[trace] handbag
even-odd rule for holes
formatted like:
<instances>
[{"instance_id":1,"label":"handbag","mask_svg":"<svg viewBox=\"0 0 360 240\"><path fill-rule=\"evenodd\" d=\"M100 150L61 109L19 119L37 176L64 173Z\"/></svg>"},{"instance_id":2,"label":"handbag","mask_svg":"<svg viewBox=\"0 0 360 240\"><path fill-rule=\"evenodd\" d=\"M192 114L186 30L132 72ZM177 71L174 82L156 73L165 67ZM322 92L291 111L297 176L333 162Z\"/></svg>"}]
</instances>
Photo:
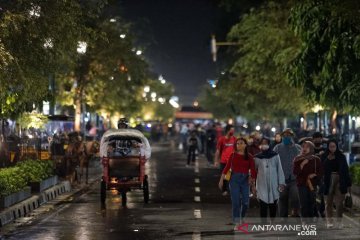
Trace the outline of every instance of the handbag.
<instances>
[{"instance_id":1,"label":"handbag","mask_svg":"<svg viewBox=\"0 0 360 240\"><path fill-rule=\"evenodd\" d=\"M231 166L227 173L226 174L224 179L227 181L230 181L231 176L232 172L232 164L235 153L234 154L233 152L232 157L230 161L231 161Z\"/></svg>"},{"instance_id":2,"label":"handbag","mask_svg":"<svg viewBox=\"0 0 360 240\"><path fill-rule=\"evenodd\" d=\"M228 172L226 174L224 179L227 181L229 181L231 177L232 172L231 167Z\"/></svg>"},{"instance_id":3,"label":"handbag","mask_svg":"<svg viewBox=\"0 0 360 240\"><path fill-rule=\"evenodd\" d=\"M345 196L344 205L346 208L350 208L351 209L353 205L353 203L351 193L350 193Z\"/></svg>"}]
</instances>

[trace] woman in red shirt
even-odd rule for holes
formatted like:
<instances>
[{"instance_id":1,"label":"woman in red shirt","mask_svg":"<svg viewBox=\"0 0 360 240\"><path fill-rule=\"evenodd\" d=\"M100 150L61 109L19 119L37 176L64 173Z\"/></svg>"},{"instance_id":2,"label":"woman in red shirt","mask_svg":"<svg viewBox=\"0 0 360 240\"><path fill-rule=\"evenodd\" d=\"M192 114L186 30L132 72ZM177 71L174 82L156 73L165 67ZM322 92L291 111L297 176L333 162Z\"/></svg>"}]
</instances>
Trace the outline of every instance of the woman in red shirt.
<instances>
[{"instance_id":1,"label":"woman in red shirt","mask_svg":"<svg viewBox=\"0 0 360 240\"><path fill-rule=\"evenodd\" d=\"M222 189L223 185L223 181L227 173L231 168L232 174L229 183L229 187L231 196L232 204L232 215L235 226L234 230L239 230L239 226L244 222L244 218L249 205L249 196L250 184L254 184L254 179L256 179L256 174L254 161L252 156L248 152L246 139L242 138L238 138L235 143L234 150L229 159L222 173L219 183L219 188ZM251 177L249 177L249 172L251 172Z\"/></svg>"}]
</instances>

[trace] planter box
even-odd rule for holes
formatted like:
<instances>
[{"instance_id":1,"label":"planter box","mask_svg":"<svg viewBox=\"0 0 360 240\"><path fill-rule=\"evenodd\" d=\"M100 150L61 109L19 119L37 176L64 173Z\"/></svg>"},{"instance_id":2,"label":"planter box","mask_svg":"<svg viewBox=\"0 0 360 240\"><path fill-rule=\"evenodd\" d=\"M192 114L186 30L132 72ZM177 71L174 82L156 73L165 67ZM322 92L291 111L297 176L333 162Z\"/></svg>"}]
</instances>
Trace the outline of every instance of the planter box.
<instances>
[{"instance_id":1,"label":"planter box","mask_svg":"<svg viewBox=\"0 0 360 240\"><path fill-rule=\"evenodd\" d=\"M11 206L28 198L31 197L31 188L29 187L27 187L22 190L18 192L8 195L9 196L0 197L0 208L6 208Z\"/></svg>"},{"instance_id":2,"label":"planter box","mask_svg":"<svg viewBox=\"0 0 360 240\"><path fill-rule=\"evenodd\" d=\"M32 182L28 185L31 187L31 192L36 193L42 192L43 191L57 184L58 182L58 176L52 176L40 182Z\"/></svg>"}]
</instances>

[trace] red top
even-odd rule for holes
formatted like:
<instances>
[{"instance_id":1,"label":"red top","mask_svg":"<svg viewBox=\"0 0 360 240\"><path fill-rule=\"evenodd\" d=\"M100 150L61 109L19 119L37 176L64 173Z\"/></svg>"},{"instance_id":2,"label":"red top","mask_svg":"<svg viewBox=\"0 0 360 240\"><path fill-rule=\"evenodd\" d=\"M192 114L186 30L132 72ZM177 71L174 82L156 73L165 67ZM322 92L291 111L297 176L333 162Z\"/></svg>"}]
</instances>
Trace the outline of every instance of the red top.
<instances>
[{"instance_id":1,"label":"red top","mask_svg":"<svg viewBox=\"0 0 360 240\"><path fill-rule=\"evenodd\" d=\"M250 154L248 160L244 159L244 156L237 153L233 152L230 159L227 163L222 173L225 174L229 171L230 167L232 171L232 173L241 173L248 174L250 169L251 172L251 177L254 179L256 179L256 173L254 160L252 156Z\"/></svg>"},{"instance_id":2,"label":"red top","mask_svg":"<svg viewBox=\"0 0 360 240\"><path fill-rule=\"evenodd\" d=\"M222 136L218 141L217 145L217 149L220 151L221 157L221 158L220 162L226 164L231 154L234 150L234 145L236 141L236 138L233 136L227 139L225 136Z\"/></svg>"}]
</instances>

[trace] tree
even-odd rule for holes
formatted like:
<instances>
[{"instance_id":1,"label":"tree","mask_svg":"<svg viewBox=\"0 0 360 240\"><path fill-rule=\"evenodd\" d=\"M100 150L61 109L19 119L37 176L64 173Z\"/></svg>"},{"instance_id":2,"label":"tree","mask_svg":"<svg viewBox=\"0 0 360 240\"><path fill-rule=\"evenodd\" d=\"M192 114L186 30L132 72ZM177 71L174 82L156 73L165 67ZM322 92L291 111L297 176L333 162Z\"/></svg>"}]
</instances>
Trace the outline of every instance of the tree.
<instances>
[{"instance_id":1,"label":"tree","mask_svg":"<svg viewBox=\"0 0 360 240\"><path fill-rule=\"evenodd\" d=\"M150 119L162 121L167 121L174 117L175 110L169 103L169 99L173 96L174 92L174 87L170 82L162 83L158 79L149 78L146 83L149 88L149 92L143 91L143 103L142 114L144 119L148 120ZM154 94L155 92L156 96Z\"/></svg>"},{"instance_id":2,"label":"tree","mask_svg":"<svg viewBox=\"0 0 360 240\"><path fill-rule=\"evenodd\" d=\"M225 105L231 105L237 109L235 113L249 118L260 119L273 119L280 118L297 114L306 110L306 103L302 97L302 92L300 88L291 87L287 81L286 74L284 67L289 64L299 51L299 42L292 32L288 28L287 22L290 12L290 6L288 3L276 2L269 2L257 9L252 9L249 14L243 16L238 24L234 25L228 35L228 40L232 42L238 42L239 46L230 48L236 57L236 61L229 68L229 74L225 75L224 79L220 80L219 86L220 90L217 90L218 97L225 99Z\"/></svg>"},{"instance_id":3,"label":"tree","mask_svg":"<svg viewBox=\"0 0 360 240\"><path fill-rule=\"evenodd\" d=\"M358 95L360 88L360 20L359 12L360 2L355 0L349 0L341 1L337 0L331 1L305 0L307 1L298 1L291 11L290 21L292 29L301 40L301 49L292 63L288 70L290 80L293 86L304 88L304 92L309 101L316 102L333 110L359 112L360 108L360 103Z\"/></svg>"},{"instance_id":4,"label":"tree","mask_svg":"<svg viewBox=\"0 0 360 240\"><path fill-rule=\"evenodd\" d=\"M128 116L140 111L142 99L139 92L143 88L147 73L147 64L144 59L136 54L136 50L134 49L133 38L130 33L128 24L119 17L110 21L110 18L98 19L91 24L92 30L95 34L90 35L86 40L87 46L86 53L79 56L78 66L76 70L63 75L58 83L60 89L69 89L58 96L58 100L65 105L75 105L75 129L80 131L80 116L83 103L89 105L93 111L105 111L111 114L118 113Z\"/></svg>"},{"instance_id":5,"label":"tree","mask_svg":"<svg viewBox=\"0 0 360 240\"><path fill-rule=\"evenodd\" d=\"M62 69L63 63L73 59L70 49L76 49L77 40L80 33L86 31L81 23L81 6L79 2L74 0L68 1L42 1L38 0L22 1L9 1L2 1L0 16L0 34L1 38L0 51L0 67L2 70L0 73L0 93L1 112L3 117L8 117L17 115L26 110L32 110L32 105L45 99L50 97L48 89L49 83L49 75Z\"/></svg>"}]
</instances>

